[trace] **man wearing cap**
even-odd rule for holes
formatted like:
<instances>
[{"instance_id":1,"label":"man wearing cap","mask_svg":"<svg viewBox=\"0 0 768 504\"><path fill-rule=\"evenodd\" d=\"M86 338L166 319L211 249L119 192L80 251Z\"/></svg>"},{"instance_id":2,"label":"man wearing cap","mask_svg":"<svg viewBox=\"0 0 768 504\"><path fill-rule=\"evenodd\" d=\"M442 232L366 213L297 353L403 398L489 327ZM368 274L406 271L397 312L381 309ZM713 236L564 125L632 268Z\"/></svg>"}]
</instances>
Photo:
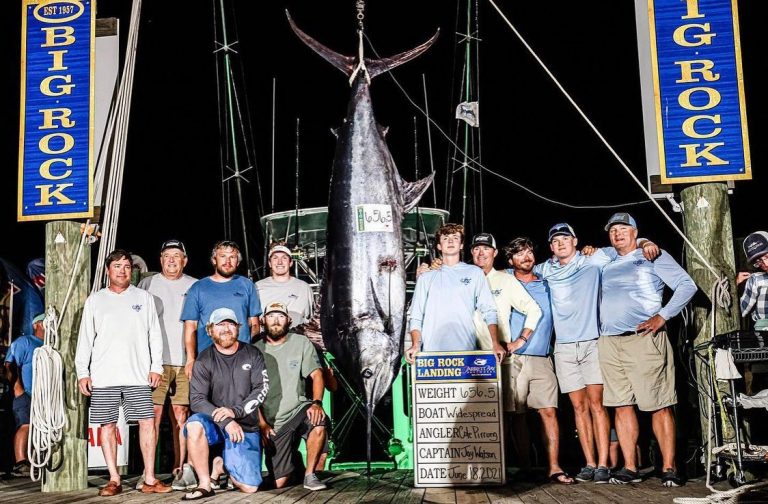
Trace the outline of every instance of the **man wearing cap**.
<instances>
[{"instance_id":1,"label":"man wearing cap","mask_svg":"<svg viewBox=\"0 0 768 504\"><path fill-rule=\"evenodd\" d=\"M32 335L22 335L13 341L5 357L5 365L6 379L13 387L13 402L12 406L16 430L14 436L14 447L15 463L12 474L19 476L25 476L29 474L29 462L27 458L27 448L29 432L33 371L33 358L35 350L43 345L45 332L43 324L46 315L42 313L35 316L32 320Z\"/></svg>"},{"instance_id":2,"label":"man wearing cap","mask_svg":"<svg viewBox=\"0 0 768 504\"><path fill-rule=\"evenodd\" d=\"M628 213L617 213L612 216L605 227L617 256L602 268L602 293L600 305L600 327L599 352L600 366L605 380L604 405L615 408L615 425L625 464L624 468L612 475L611 483L623 484L640 481L636 460L636 445L639 431L635 407L651 413L653 430L661 450L663 461L663 485L678 486L682 483L676 472L675 457L675 424L672 407L676 403L674 355L666 333L666 321L678 314L695 294L697 286L685 271L664 249L654 261L647 260L637 243L638 230L635 220ZM666 305L662 306L662 295L666 284L674 293Z\"/></svg>"},{"instance_id":3,"label":"man wearing cap","mask_svg":"<svg viewBox=\"0 0 768 504\"><path fill-rule=\"evenodd\" d=\"M261 313L261 306L253 283L250 279L235 274L242 258L237 244L232 241L219 241L212 250L211 262L214 267L214 273L208 277L197 281L187 291L180 319L184 322L184 337L186 356L185 372L190 379L196 355L211 345L212 341L205 328L206 322L215 308L226 307L234 311L240 320L238 340L249 344L258 336L260 329L258 317Z\"/></svg>"},{"instance_id":4,"label":"man wearing cap","mask_svg":"<svg viewBox=\"0 0 768 504\"><path fill-rule=\"evenodd\" d=\"M499 344L497 333L497 309L483 271L476 266L467 264L460 260L464 237L464 229L462 225L449 223L440 227L435 236L436 248L441 254L441 266L437 269L427 271L418 276L410 308L409 322L412 345L404 354L408 362L413 363L416 352L469 351L477 349L477 339L474 318L475 309L480 311L483 323L487 325L497 358L500 362L506 354L506 349Z\"/></svg>"},{"instance_id":5,"label":"man wearing cap","mask_svg":"<svg viewBox=\"0 0 768 504\"><path fill-rule=\"evenodd\" d=\"M598 358L597 341L599 334L598 307L601 269L616 253L612 247L600 248L591 256L582 255L576 248L578 240L572 227L566 223L557 223L550 228L548 238L553 257L545 262L535 266L533 272L548 282L556 339L554 353L556 374L561 392L568 394L574 409L576 425L586 464L576 477L579 481L593 481L597 483L609 482L608 459L610 420L603 402L603 379ZM643 242L650 254L655 246L649 242Z\"/></svg>"},{"instance_id":6,"label":"man wearing cap","mask_svg":"<svg viewBox=\"0 0 768 504\"><path fill-rule=\"evenodd\" d=\"M738 284L747 281L740 302L742 316L745 317L751 313L751 317L754 322L755 330L768 331L768 233L761 231L749 234L742 245L748 262L754 266L758 271L754 273L740 272L738 276Z\"/></svg>"},{"instance_id":7,"label":"man wearing cap","mask_svg":"<svg viewBox=\"0 0 768 504\"><path fill-rule=\"evenodd\" d=\"M245 493L255 493L262 481L261 470L261 443L258 412L270 389L270 380L262 353L253 346L238 340L240 326L236 313L229 307L213 309L204 328L214 344L201 351L195 363L191 381L191 407L194 413L188 420L184 428L190 462L197 473L199 487L184 496L184 500L196 500L212 496L219 476L226 471L235 486ZM222 458L214 457L212 472L209 467L210 446L223 449Z\"/></svg>"},{"instance_id":8,"label":"man wearing cap","mask_svg":"<svg viewBox=\"0 0 768 504\"><path fill-rule=\"evenodd\" d=\"M327 449L327 418L323 409L324 380L320 361L313 345L305 336L289 332L291 319L284 303L275 302L265 307L264 322L266 330L265 338L254 344L264 355L272 386L260 411L260 429L265 442L266 465L278 488L285 486L298 469L296 465L300 459L296 449L302 437L306 442L306 466L303 479L303 487L312 491L325 489L326 485L319 480L316 474L321 453ZM308 377L312 382L312 396L307 398L305 381Z\"/></svg>"},{"instance_id":9,"label":"man wearing cap","mask_svg":"<svg viewBox=\"0 0 768 504\"><path fill-rule=\"evenodd\" d=\"M186 355L184 344L184 325L180 318L185 297L188 290L197 280L183 272L188 260L185 247L181 241L173 239L163 243L160 252L161 273L147 277L141 280L138 286L152 294L158 314L163 341L163 374L159 385L153 392L153 397L156 431L158 436L166 399L170 398L174 419L171 423L174 437L174 480L171 487L178 490L194 485L194 474L186 462L186 445L181 431L189 415L189 380L184 370Z\"/></svg>"},{"instance_id":10,"label":"man wearing cap","mask_svg":"<svg viewBox=\"0 0 768 504\"><path fill-rule=\"evenodd\" d=\"M151 389L158 386L163 372L162 352L163 348L162 336L153 296L147 292L131 285L132 259L130 253L117 248L107 256L105 263L109 285L87 297L83 309L75 359L79 390L84 395L90 397L90 423L101 425L101 446L110 476L109 483L98 492L102 496L113 496L122 492L121 478L116 466L117 446L116 425L121 404L127 421L138 421L140 446L144 465L144 483L141 489L143 493L170 493L171 488L155 478L154 470L156 437Z\"/></svg>"},{"instance_id":11,"label":"man wearing cap","mask_svg":"<svg viewBox=\"0 0 768 504\"><path fill-rule=\"evenodd\" d=\"M262 307L274 302L282 302L287 306L291 319L292 328L308 321L312 316L314 297L312 290L308 283L291 275L291 269L293 262L290 249L281 242L272 244L268 256L268 261L270 268L270 276L256 282L256 287Z\"/></svg>"},{"instance_id":12,"label":"man wearing cap","mask_svg":"<svg viewBox=\"0 0 768 504\"><path fill-rule=\"evenodd\" d=\"M515 436L518 456L524 466L529 464L529 440L525 414L529 408L537 410L542 421L543 433L549 466L549 479L560 484L572 484L575 480L566 474L559 465L559 424L556 412L558 405L558 384L550 356L553 327L553 322L548 283L532 272L535 264L534 245L530 239L523 237L517 237L504 249L509 264L512 268L506 272L511 273L540 307L542 315L532 334L514 352L512 363L515 378L510 390L506 390L505 404L510 404L512 410L515 414L511 418ZM527 318L523 313L513 310L509 322L511 334L521 333L519 338L513 339L514 343L521 342Z\"/></svg>"}]
</instances>

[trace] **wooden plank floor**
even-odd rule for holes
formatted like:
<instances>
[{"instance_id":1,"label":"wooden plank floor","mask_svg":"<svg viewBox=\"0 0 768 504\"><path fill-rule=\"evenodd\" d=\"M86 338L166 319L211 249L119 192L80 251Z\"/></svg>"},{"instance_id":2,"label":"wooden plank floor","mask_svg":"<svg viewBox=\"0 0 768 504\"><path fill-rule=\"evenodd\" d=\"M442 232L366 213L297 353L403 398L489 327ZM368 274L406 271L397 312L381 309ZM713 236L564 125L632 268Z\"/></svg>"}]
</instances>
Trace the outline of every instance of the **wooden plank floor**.
<instances>
[{"instance_id":1,"label":"wooden plank floor","mask_svg":"<svg viewBox=\"0 0 768 504\"><path fill-rule=\"evenodd\" d=\"M260 491L252 496L233 491L219 492L207 502L244 504L248 503L291 504L405 503L448 504L502 503L507 504L571 504L590 503L645 504L672 503L675 497L703 497L710 494L703 481L693 480L683 487L673 489L663 488L658 478L650 478L640 484L623 486L584 484L567 486L550 483L538 484L514 481L503 487L467 488L440 488L418 489L412 487L413 477L410 471L375 471L369 479L354 472L331 472L323 474L330 488L319 492L309 492L300 485L285 489ZM183 494L179 492L162 495L146 495L128 488L127 484L135 483L136 477L124 479L124 493L117 497L106 499L97 496L97 488L106 482L103 477L93 476L89 478L89 488L85 491L41 494L38 484L25 479L0 480L0 502L18 504L75 504L117 503L126 504L154 503L161 504L180 501ZM738 503L768 503L768 487L758 491L739 496ZM721 482L716 487L721 490L729 490L727 483Z\"/></svg>"}]
</instances>

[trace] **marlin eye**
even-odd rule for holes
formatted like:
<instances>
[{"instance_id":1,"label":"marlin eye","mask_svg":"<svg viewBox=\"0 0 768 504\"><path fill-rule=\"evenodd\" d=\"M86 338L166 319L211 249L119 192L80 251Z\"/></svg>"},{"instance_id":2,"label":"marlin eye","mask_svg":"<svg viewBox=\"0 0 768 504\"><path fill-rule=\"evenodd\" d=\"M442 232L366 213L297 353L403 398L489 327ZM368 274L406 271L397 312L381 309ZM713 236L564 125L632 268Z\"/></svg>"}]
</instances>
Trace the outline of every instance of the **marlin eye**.
<instances>
[{"instance_id":1,"label":"marlin eye","mask_svg":"<svg viewBox=\"0 0 768 504\"><path fill-rule=\"evenodd\" d=\"M361 374L362 374L363 378L368 379L372 377L373 373L371 369L369 368L367 368L363 370Z\"/></svg>"}]
</instances>

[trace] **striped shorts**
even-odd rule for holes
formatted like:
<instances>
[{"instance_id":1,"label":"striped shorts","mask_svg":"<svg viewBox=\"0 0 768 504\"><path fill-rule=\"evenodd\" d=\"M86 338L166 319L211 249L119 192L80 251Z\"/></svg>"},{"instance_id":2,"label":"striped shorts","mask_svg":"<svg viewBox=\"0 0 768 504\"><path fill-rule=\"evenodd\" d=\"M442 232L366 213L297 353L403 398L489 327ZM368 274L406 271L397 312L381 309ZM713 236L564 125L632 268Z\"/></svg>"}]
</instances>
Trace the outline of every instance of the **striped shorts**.
<instances>
[{"instance_id":1,"label":"striped shorts","mask_svg":"<svg viewBox=\"0 0 768 504\"><path fill-rule=\"evenodd\" d=\"M145 419L154 418L154 410L150 386L112 386L114 387L93 388L90 403L90 423L103 425L117 422L119 414L119 408L122 404L126 420L130 422Z\"/></svg>"}]
</instances>

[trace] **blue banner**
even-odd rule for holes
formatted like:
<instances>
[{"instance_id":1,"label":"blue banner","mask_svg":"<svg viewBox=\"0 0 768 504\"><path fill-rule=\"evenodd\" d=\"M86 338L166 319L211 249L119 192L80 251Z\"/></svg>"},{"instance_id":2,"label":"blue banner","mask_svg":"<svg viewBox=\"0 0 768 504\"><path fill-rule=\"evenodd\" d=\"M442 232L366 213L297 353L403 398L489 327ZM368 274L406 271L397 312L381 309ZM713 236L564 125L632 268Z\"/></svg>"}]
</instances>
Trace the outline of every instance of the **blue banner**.
<instances>
[{"instance_id":1,"label":"blue banner","mask_svg":"<svg viewBox=\"0 0 768 504\"><path fill-rule=\"evenodd\" d=\"M492 351L487 352L459 353L419 353L415 360L415 381L457 381L470 380L474 381L487 379L496 381L497 375L496 357Z\"/></svg>"},{"instance_id":2,"label":"blue banner","mask_svg":"<svg viewBox=\"0 0 768 504\"><path fill-rule=\"evenodd\" d=\"M652 64L661 177L661 183L697 182L751 179L751 173L739 38L736 0L649 0Z\"/></svg>"},{"instance_id":3,"label":"blue banner","mask_svg":"<svg viewBox=\"0 0 768 504\"><path fill-rule=\"evenodd\" d=\"M95 0L24 0L22 14L22 46L18 220L23 221L86 217L92 217L93 122L94 118L93 98L95 22Z\"/></svg>"}]
</instances>

